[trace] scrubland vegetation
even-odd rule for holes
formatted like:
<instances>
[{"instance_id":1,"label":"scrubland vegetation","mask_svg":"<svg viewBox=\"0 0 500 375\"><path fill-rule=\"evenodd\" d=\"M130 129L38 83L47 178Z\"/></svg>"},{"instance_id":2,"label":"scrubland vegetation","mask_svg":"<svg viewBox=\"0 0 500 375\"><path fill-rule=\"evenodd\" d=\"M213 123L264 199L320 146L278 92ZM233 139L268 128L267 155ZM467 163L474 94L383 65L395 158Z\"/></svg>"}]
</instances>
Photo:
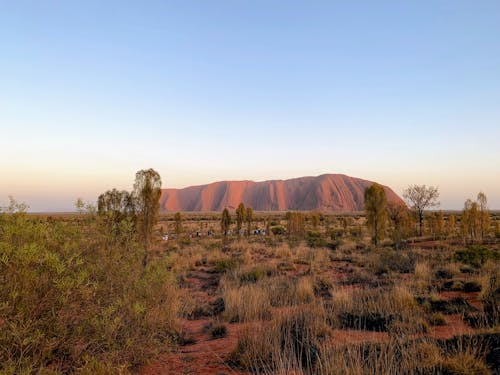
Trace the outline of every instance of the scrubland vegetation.
<instances>
[{"instance_id":1,"label":"scrubland vegetation","mask_svg":"<svg viewBox=\"0 0 500 375\"><path fill-rule=\"evenodd\" d=\"M422 219L404 207L393 207L377 194L366 214L330 214L315 212L262 213L240 206L238 212L162 214L153 220L149 231L140 211L121 204L112 209L105 202L125 202L135 195L120 194L120 199L111 191L102 196L99 211L89 207L78 214L58 217L29 215L14 201L0 213L0 374L35 373L181 373L334 374L490 374L498 370L500 339L500 216L468 201L463 213L422 212Z\"/></svg>"}]
</instances>

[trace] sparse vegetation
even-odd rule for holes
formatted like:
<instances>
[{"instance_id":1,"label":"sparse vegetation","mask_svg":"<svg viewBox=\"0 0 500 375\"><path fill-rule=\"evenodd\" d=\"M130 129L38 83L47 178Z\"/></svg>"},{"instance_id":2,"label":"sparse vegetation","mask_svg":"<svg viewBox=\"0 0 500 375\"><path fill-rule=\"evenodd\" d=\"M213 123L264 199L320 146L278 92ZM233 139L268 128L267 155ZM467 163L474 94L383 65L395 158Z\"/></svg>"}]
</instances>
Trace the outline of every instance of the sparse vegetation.
<instances>
[{"instance_id":1,"label":"sparse vegetation","mask_svg":"<svg viewBox=\"0 0 500 375\"><path fill-rule=\"evenodd\" d=\"M272 228L267 234L249 232L244 238L237 235L238 221L232 223L230 210L223 214L224 226L219 213L182 213L182 230L178 230L179 216L174 213L161 214L152 229L146 269L143 265L144 244L134 212L121 203L112 207L113 197L127 195L111 191L96 212L81 205L80 214L56 218L41 217L23 213L24 206L14 202L0 216L0 351L1 373L77 372L92 373L136 372L143 364L161 357L164 364L179 356L177 346L185 347L193 367L206 346L226 348L227 352L217 353L222 368L258 374L431 373L487 373L495 366L490 345L477 345L471 339L487 333L490 344L498 341L500 318L499 300L498 243L493 241L468 246L450 234L450 225L440 224L441 214L424 216L425 243L411 235L409 215L403 208L386 207L388 238L372 241L373 229L364 215L337 215L321 213L251 213L251 223L256 228ZM462 215L443 213L443 222L461 221ZM249 223L248 206L240 224ZM492 215L493 229L498 218ZM484 238L493 238L487 230Z\"/></svg>"}]
</instances>

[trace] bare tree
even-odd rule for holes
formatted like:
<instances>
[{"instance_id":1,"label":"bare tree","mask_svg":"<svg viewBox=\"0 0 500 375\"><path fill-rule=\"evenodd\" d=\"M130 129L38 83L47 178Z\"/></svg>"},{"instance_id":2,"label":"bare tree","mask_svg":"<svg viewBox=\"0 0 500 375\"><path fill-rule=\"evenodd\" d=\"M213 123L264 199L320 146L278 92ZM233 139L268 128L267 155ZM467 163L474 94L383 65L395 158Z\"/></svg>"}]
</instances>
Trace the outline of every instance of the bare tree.
<instances>
[{"instance_id":1,"label":"bare tree","mask_svg":"<svg viewBox=\"0 0 500 375\"><path fill-rule=\"evenodd\" d=\"M138 233L141 239L144 243L145 249L143 260L143 265L145 269L147 265L147 258L152 239L153 227L156 222L160 206L161 186L161 177L155 170L151 169L141 170L136 173L136 176L133 195L136 203L137 217L138 221L137 222Z\"/></svg>"},{"instance_id":2,"label":"bare tree","mask_svg":"<svg viewBox=\"0 0 500 375\"><path fill-rule=\"evenodd\" d=\"M404 191L403 196L408 203L411 208L413 209L417 216L419 225L419 236L422 236L422 226L423 222L424 210L433 207L440 205L438 200L439 196L439 192L437 187L422 185L411 185Z\"/></svg>"}]
</instances>

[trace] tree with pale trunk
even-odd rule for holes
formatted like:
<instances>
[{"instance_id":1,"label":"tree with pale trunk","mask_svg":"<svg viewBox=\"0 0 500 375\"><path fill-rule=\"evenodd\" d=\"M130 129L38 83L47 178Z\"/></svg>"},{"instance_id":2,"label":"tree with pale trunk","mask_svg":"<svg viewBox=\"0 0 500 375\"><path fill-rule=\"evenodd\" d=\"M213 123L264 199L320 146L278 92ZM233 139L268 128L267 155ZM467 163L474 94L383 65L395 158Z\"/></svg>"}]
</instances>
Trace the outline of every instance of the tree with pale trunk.
<instances>
[{"instance_id":1,"label":"tree with pale trunk","mask_svg":"<svg viewBox=\"0 0 500 375\"><path fill-rule=\"evenodd\" d=\"M403 196L416 215L418 220L418 232L419 236L422 236L423 223L424 215L424 211L429 208L434 207L439 205L439 192L437 187L431 186L427 187L426 185L411 185L403 192Z\"/></svg>"},{"instance_id":2,"label":"tree with pale trunk","mask_svg":"<svg viewBox=\"0 0 500 375\"><path fill-rule=\"evenodd\" d=\"M484 239L485 233L487 232L490 225L490 218L489 211L487 205L487 199L486 195L482 192L479 192L477 196L478 210L479 208L480 216L480 228L479 228L482 242Z\"/></svg>"}]
</instances>

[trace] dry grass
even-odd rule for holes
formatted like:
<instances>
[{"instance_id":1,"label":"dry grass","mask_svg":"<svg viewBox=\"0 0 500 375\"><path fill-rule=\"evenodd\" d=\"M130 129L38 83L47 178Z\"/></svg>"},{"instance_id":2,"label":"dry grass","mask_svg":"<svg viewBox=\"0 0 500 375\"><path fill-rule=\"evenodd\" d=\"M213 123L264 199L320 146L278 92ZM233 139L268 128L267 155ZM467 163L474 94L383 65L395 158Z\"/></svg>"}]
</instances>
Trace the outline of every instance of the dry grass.
<instances>
[{"instance_id":1,"label":"dry grass","mask_svg":"<svg viewBox=\"0 0 500 375\"><path fill-rule=\"evenodd\" d=\"M413 276L412 285L417 294L423 294L429 292L432 287L432 283L433 277L432 269L428 262L420 261L415 264L414 274Z\"/></svg>"},{"instance_id":2,"label":"dry grass","mask_svg":"<svg viewBox=\"0 0 500 375\"><path fill-rule=\"evenodd\" d=\"M271 315L271 306L270 297L268 291L259 284L249 284L236 287L225 287L222 292L225 304L224 318L231 322L243 322L268 320Z\"/></svg>"}]
</instances>

